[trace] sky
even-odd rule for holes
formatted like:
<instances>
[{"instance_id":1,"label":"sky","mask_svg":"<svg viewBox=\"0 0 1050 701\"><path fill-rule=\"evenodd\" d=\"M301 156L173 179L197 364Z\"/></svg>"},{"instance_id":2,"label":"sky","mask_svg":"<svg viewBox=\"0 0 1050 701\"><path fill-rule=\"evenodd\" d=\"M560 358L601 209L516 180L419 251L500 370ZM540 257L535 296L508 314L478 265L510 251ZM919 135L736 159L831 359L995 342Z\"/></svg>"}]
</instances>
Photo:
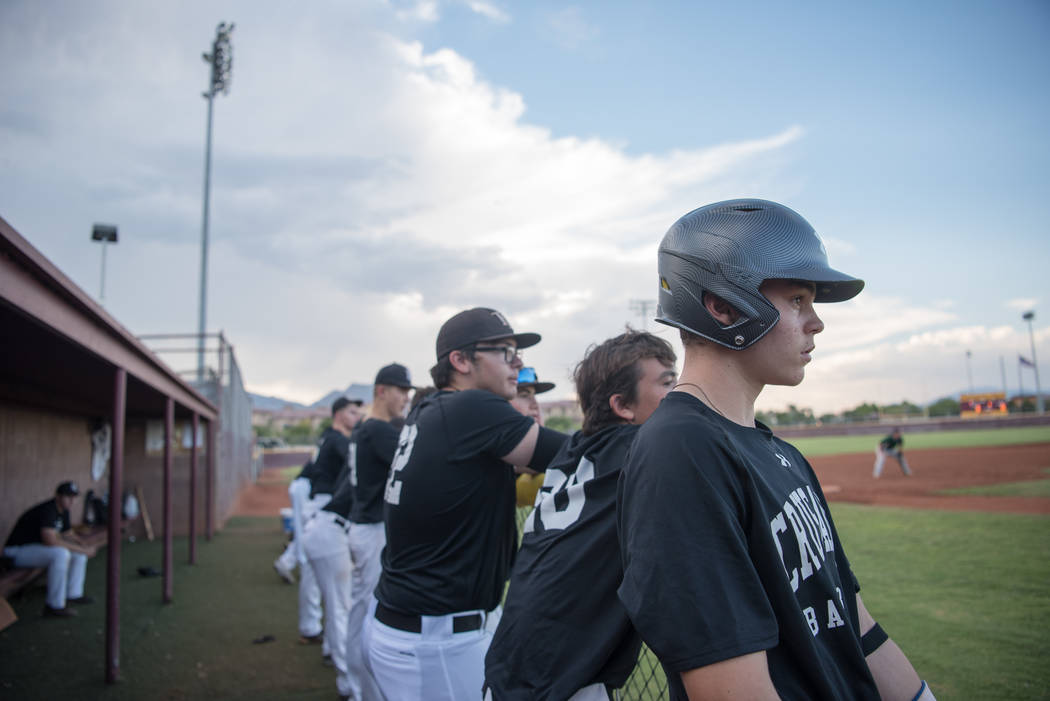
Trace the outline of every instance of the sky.
<instances>
[{"instance_id":1,"label":"sky","mask_svg":"<svg viewBox=\"0 0 1050 701\"><path fill-rule=\"evenodd\" d=\"M408 365L417 384L427 384L439 325L459 310L481 305L502 310L517 331L538 331L544 338L524 359L558 387L545 397L571 398L571 370L589 347L631 326L656 332L679 348L676 332L632 311L632 300L656 300L656 246L675 219L700 205L737 197L770 198L800 212L822 235L833 267L867 281L860 297L817 307L826 325L800 387L767 387L756 408L775 411L790 404L830 413L867 401L923 403L973 388L1018 391L1018 355L1032 356L1024 311L1035 311L1034 336L1043 389L1050 385L1050 128L1050 6L1045 2L578 2L483 0L353 0L145 3L128 0L3 0L0 17L0 215L87 293L101 298L102 246L89 240L94 222L118 225L120 241L106 250L103 306L134 335L197 331L208 67L203 60L220 21L234 22L232 84L214 103L206 327L232 342L248 391L309 403L352 382L370 383L380 365L395 361ZM194 362L165 355L176 370ZM1021 381L1031 393L1034 373L1026 369Z\"/></svg>"}]
</instances>

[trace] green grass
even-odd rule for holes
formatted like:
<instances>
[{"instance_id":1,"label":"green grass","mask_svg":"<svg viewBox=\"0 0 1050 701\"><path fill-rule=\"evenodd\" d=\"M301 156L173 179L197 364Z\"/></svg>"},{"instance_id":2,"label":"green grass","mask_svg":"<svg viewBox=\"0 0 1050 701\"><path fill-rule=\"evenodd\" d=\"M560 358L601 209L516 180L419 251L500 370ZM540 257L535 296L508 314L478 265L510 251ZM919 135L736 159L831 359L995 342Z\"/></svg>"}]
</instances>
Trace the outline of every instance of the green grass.
<instances>
[{"instance_id":1,"label":"green grass","mask_svg":"<svg viewBox=\"0 0 1050 701\"><path fill-rule=\"evenodd\" d=\"M1020 497L1033 497L1050 498L1050 479L1035 480L982 486L964 487L942 490L940 494L959 495L1003 496ZM1043 469L1044 473L1050 474L1050 469Z\"/></svg>"},{"instance_id":2,"label":"green grass","mask_svg":"<svg viewBox=\"0 0 1050 701\"><path fill-rule=\"evenodd\" d=\"M211 542L198 541L198 565L187 565L187 540L175 539L174 603L161 604L161 578L139 578L135 569L146 564L161 569L160 541L124 543L120 591L122 596L120 683L108 687L104 682L105 549L89 562L85 591L96 598L96 604L79 608L80 617L66 620L40 618L45 591L33 587L12 603L21 620L0 633L0 699L297 699L330 701L336 697L334 671L321 665L320 646L298 645L296 588L280 581L271 568L284 540L277 519L234 518ZM252 640L268 634L277 638L274 642L253 645Z\"/></svg>"},{"instance_id":3,"label":"green grass","mask_svg":"<svg viewBox=\"0 0 1050 701\"><path fill-rule=\"evenodd\" d=\"M185 565L187 542L175 540L175 602L160 604L161 580L139 578L134 570L141 565L160 566L160 542L125 544L122 565L121 683L111 687L103 683L105 550L89 564L87 592L100 600L73 620L40 619L44 591L33 588L13 602L21 620L0 633L0 699L15 699L335 699L334 672L320 664L320 647L296 644L296 589L278 580L271 566L284 541L277 518L234 518L211 543L199 542L199 565ZM923 511L833 503L832 512L870 610L905 651L940 699L1050 699L1050 666L1045 665L1045 652L1050 646L1050 518L1039 516ZM663 679L648 657L630 683L624 699L658 699ZM269 634L277 641L256 646L251 640Z\"/></svg>"},{"instance_id":4,"label":"green grass","mask_svg":"<svg viewBox=\"0 0 1050 701\"><path fill-rule=\"evenodd\" d=\"M903 430L906 451L939 448L952 448L1007 445L1050 442L1050 426L1027 427L965 431L942 431L926 433L908 433L906 426ZM872 453L882 435L802 437L787 439L807 457L855 453Z\"/></svg>"},{"instance_id":5,"label":"green grass","mask_svg":"<svg viewBox=\"0 0 1050 701\"><path fill-rule=\"evenodd\" d=\"M901 647L941 701L952 699L1050 699L1050 666L1046 665L1045 651L1050 643L1050 596L1046 595L1050 572L1050 517L1023 515L926 511L833 504L832 509L839 533L861 585L865 605Z\"/></svg>"}]
</instances>

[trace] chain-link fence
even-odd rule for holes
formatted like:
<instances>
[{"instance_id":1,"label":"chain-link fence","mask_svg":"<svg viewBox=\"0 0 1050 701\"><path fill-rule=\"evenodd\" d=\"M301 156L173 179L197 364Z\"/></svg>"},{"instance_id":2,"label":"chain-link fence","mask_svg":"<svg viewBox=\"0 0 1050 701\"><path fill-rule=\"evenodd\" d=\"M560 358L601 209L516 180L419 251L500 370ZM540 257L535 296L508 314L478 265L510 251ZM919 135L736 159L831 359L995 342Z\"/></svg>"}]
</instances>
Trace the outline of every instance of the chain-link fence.
<instances>
[{"instance_id":1,"label":"chain-link fence","mask_svg":"<svg viewBox=\"0 0 1050 701\"><path fill-rule=\"evenodd\" d=\"M222 522L233 507L238 493L247 484L256 481L261 463L253 454L254 435L251 424L252 402L244 386L240 369L232 346L221 332L216 334L157 334L140 336L156 354L174 367L175 372L219 409L219 419L216 435L216 455L215 500L217 515ZM189 357L196 358L197 368L187 367Z\"/></svg>"},{"instance_id":2,"label":"chain-link fence","mask_svg":"<svg viewBox=\"0 0 1050 701\"><path fill-rule=\"evenodd\" d=\"M624 687L616 692L615 697L618 701L663 701L669 698L667 683L665 675L655 655L643 644L636 666ZM517 507L516 519L520 539L524 522L534 507Z\"/></svg>"}]
</instances>

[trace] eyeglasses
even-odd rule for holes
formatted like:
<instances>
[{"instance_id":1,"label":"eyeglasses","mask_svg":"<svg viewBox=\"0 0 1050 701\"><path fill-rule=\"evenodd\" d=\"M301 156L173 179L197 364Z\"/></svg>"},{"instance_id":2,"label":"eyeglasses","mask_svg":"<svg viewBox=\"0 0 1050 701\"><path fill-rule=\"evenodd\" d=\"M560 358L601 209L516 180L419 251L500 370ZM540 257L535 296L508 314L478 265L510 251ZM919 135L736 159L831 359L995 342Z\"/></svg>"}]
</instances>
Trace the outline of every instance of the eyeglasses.
<instances>
[{"instance_id":1,"label":"eyeglasses","mask_svg":"<svg viewBox=\"0 0 1050 701\"><path fill-rule=\"evenodd\" d=\"M508 346L495 346L489 347L475 346L474 350L482 352L502 352L504 360L507 364L512 364L517 359L521 358L521 352L516 347L507 345Z\"/></svg>"}]
</instances>

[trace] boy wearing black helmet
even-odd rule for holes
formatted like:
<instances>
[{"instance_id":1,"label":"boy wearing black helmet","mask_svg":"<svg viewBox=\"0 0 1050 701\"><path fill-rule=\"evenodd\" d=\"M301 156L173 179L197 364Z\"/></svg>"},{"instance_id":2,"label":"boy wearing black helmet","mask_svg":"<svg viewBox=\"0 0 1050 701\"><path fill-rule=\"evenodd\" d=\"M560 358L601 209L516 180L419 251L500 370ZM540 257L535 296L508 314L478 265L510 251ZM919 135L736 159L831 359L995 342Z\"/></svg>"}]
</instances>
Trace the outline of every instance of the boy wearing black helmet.
<instances>
[{"instance_id":1,"label":"boy wearing black helmet","mask_svg":"<svg viewBox=\"0 0 1050 701\"><path fill-rule=\"evenodd\" d=\"M754 420L754 402L766 384L797 386L802 380L823 325L813 303L845 301L859 293L864 283L830 268L821 240L803 218L783 205L761 200L734 200L702 207L682 217L666 234L659 249L660 300L657 320L680 330L686 356L680 381L638 434L621 481L618 505L619 533L625 568L619 595L637 629L665 666L673 699L741 698L754 699L932 699L932 695L896 644L889 640L866 610L815 473L800 453Z\"/></svg>"}]
</instances>

